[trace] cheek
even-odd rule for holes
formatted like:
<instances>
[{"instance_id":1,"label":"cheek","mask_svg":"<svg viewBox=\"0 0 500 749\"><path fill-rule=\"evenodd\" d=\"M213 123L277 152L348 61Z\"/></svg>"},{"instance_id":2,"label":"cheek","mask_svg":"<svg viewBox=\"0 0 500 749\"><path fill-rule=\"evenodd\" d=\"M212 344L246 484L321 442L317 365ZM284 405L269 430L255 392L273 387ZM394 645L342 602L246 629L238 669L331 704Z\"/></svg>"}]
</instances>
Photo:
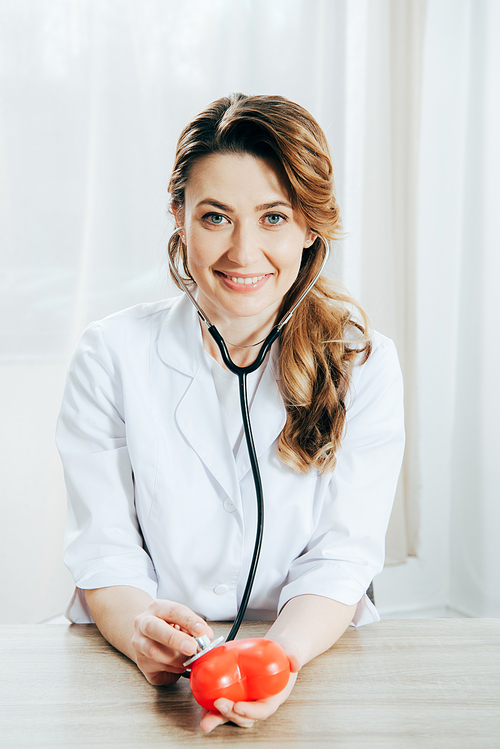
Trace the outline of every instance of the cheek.
<instances>
[{"instance_id":1,"label":"cheek","mask_svg":"<svg viewBox=\"0 0 500 749\"><path fill-rule=\"evenodd\" d=\"M300 269L302 258L302 248L298 251L294 246L293 250L289 250L283 257L281 261L281 266L288 279L292 279L295 280L298 275Z\"/></svg>"},{"instance_id":2,"label":"cheek","mask_svg":"<svg viewBox=\"0 0 500 749\"><path fill-rule=\"evenodd\" d=\"M215 258L215 254L209 243L205 242L202 244L194 239L187 238L187 256L189 268L194 271L198 270L200 272L208 268L213 262Z\"/></svg>"},{"instance_id":3,"label":"cheek","mask_svg":"<svg viewBox=\"0 0 500 749\"><path fill-rule=\"evenodd\" d=\"M223 241L219 232L201 232L194 229L186 230L186 238L188 263L190 268L198 268L201 270L211 267L224 253Z\"/></svg>"}]
</instances>

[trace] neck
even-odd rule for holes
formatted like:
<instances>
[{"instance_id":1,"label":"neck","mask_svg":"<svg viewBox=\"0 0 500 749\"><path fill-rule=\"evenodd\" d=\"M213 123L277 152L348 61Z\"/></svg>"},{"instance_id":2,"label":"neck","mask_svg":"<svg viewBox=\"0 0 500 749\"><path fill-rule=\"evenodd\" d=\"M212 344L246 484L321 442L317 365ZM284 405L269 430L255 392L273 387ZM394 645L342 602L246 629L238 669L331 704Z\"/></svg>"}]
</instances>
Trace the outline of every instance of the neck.
<instances>
[{"instance_id":1,"label":"neck","mask_svg":"<svg viewBox=\"0 0 500 749\"><path fill-rule=\"evenodd\" d=\"M210 300L200 291L198 297L198 303L224 340L230 357L235 365L243 367L252 364L258 355L263 341L273 328L281 301L275 302L257 313L244 317L237 316L229 313L225 314L225 310L220 306L213 305ZM208 331L206 324L200 320L204 347L207 352L219 363L224 366L221 354L217 344Z\"/></svg>"},{"instance_id":2,"label":"neck","mask_svg":"<svg viewBox=\"0 0 500 749\"><path fill-rule=\"evenodd\" d=\"M256 330L253 328L249 331L244 331L240 328L236 329L232 325L225 329L216 326L224 340L230 357L237 366L243 367L248 366L255 361L260 351L263 341L272 329L274 323L274 319L267 325ZM221 366L225 367L219 348L217 344L210 334L205 324L200 320L204 348Z\"/></svg>"}]
</instances>

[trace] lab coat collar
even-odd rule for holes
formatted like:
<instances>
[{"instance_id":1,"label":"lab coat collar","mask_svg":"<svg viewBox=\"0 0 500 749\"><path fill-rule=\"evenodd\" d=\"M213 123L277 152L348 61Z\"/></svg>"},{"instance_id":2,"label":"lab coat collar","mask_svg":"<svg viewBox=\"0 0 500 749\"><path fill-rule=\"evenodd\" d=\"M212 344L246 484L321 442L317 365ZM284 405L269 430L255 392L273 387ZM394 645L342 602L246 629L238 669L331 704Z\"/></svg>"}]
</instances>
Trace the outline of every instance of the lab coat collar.
<instances>
[{"instance_id":1,"label":"lab coat collar","mask_svg":"<svg viewBox=\"0 0 500 749\"><path fill-rule=\"evenodd\" d=\"M180 429L206 466L236 505L240 507L239 482L251 467L245 439L241 444L235 461L223 421L212 374L204 352L199 317L190 300L184 294L173 305L163 324L159 339L159 355L166 364L194 378L177 407L176 416ZM277 341L271 349L269 362L265 370L251 406L250 415L256 450L259 458L266 452L279 435L286 421L286 410L277 385L279 345Z\"/></svg>"},{"instance_id":2,"label":"lab coat collar","mask_svg":"<svg viewBox=\"0 0 500 749\"><path fill-rule=\"evenodd\" d=\"M164 321L159 335L158 350L161 359L168 365L183 373L194 376L201 364L204 357L200 321L196 310L185 293L176 299Z\"/></svg>"}]
</instances>

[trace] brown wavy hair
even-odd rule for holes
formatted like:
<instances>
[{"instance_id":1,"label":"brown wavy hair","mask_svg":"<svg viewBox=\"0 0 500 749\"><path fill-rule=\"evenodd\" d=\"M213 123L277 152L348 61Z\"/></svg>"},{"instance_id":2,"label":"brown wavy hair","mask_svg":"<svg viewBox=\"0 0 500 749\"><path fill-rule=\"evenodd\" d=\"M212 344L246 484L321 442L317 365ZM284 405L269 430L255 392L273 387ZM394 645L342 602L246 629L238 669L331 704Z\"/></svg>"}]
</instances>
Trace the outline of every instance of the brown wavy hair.
<instances>
[{"instance_id":1,"label":"brown wavy hair","mask_svg":"<svg viewBox=\"0 0 500 749\"><path fill-rule=\"evenodd\" d=\"M313 467L321 473L333 472L345 427L347 395L354 361L365 362L370 354L369 322L365 313L339 284L321 276L280 333L280 377L278 383L287 411L287 420L280 435L278 449L281 460L297 472L306 473ZM214 101L186 126L178 141L174 166L169 185L172 205L179 210L184 204L184 192L193 164L201 157L216 153L247 153L272 162L284 176L293 207L301 212L311 230L327 240L337 240L341 235L341 219L335 195L332 165L325 135L315 120L303 107L280 96L248 96L238 93ZM310 248L304 250L300 269L296 280L282 301L277 320L283 317L318 272L324 256L322 240L318 237ZM194 284L187 263L186 247L178 236L170 244L170 255L176 266L182 265L186 282ZM358 311L358 319L354 317L353 309Z\"/></svg>"}]
</instances>

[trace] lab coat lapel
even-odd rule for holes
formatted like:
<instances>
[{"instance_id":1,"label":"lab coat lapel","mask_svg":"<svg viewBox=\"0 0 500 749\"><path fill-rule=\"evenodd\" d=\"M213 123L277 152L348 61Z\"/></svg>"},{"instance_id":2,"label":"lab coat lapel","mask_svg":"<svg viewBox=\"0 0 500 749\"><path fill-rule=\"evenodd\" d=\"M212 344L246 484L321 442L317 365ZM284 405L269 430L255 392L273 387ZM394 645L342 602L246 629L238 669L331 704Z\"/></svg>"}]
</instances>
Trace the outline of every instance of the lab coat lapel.
<instances>
[{"instance_id":1,"label":"lab coat lapel","mask_svg":"<svg viewBox=\"0 0 500 749\"><path fill-rule=\"evenodd\" d=\"M183 373L194 376L201 364L204 357L200 325L198 316L192 304L185 294L174 302L168 315L163 322L158 341L158 351L161 358L166 364Z\"/></svg>"},{"instance_id":2,"label":"lab coat lapel","mask_svg":"<svg viewBox=\"0 0 500 749\"><path fill-rule=\"evenodd\" d=\"M239 507L239 486L234 458L225 427L222 420L221 411L211 371L208 362L204 361L193 379L191 384L179 404L176 413L176 418L179 426L184 435L205 465L222 487L230 499Z\"/></svg>"},{"instance_id":3,"label":"lab coat lapel","mask_svg":"<svg viewBox=\"0 0 500 749\"><path fill-rule=\"evenodd\" d=\"M286 422L286 410L278 387L277 380L279 370L278 365L279 345L277 341L272 348L268 365L265 370L256 392L250 411L250 420L253 433L256 451L259 459L267 451L280 434ZM246 441L242 439L236 460L238 477L240 481L250 468L250 463Z\"/></svg>"},{"instance_id":4,"label":"lab coat lapel","mask_svg":"<svg viewBox=\"0 0 500 749\"><path fill-rule=\"evenodd\" d=\"M204 352L198 315L188 298L183 296L174 305L161 330L158 349L160 356L165 363L192 378L177 407L175 417L182 433L208 469L237 507L241 507L239 487L234 457L223 421L212 374Z\"/></svg>"}]
</instances>

